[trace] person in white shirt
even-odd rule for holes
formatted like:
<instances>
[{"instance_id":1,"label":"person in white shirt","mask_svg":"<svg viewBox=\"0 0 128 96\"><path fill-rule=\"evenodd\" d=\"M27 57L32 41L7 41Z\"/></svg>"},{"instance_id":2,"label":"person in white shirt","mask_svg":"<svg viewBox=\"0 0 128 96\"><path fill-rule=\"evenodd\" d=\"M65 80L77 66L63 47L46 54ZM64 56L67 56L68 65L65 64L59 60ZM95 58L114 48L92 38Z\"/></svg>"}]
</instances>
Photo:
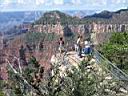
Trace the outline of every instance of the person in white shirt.
<instances>
[{"instance_id":1,"label":"person in white shirt","mask_svg":"<svg viewBox=\"0 0 128 96\"><path fill-rule=\"evenodd\" d=\"M78 36L77 42L78 50L78 55L81 59L82 58L82 54L81 56L82 52L82 36Z\"/></svg>"},{"instance_id":2,"label":"person in white shirt","mask_svg":"<svg viewBox=\"0 0 128 96\"><path fill-rule=\"evenodd\" d=\"M85 44L84 53L86 54L90 54L91 52L91 46L90 42L86 40L84 43Z\"/></svg>"}]
</instances>

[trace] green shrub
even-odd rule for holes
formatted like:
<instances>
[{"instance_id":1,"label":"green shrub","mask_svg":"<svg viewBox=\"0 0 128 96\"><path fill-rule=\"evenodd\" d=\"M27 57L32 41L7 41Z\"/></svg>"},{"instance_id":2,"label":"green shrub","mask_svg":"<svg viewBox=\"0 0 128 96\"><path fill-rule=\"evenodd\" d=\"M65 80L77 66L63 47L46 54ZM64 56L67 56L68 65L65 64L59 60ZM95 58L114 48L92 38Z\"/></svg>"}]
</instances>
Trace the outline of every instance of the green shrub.
<instances>
[{"instance_id":1,"label":"green shrub","mask_svg":"<svg viewBox=\"0 0 128 96\"><path fill-rule=\"evenodd\" d=\"M119 32L117 33L113 33L109 41L102 45L101 47L101 51L105 57L109 59L111 62L116 63L118 67L122 69L126 68L126 69L128 68L127 63L128 65L128 32L124 32L120 33Z\"/></svg>"},{"instance_id":2,"label":"green shrub","mask_svg":"<svg viewBox=\"0 0 128 96\"><path fill-rule=\"evenodd\" d=\"M4 91L0 91L0 96L5 96L3 92Z\"/></svg>"}]
</instances>

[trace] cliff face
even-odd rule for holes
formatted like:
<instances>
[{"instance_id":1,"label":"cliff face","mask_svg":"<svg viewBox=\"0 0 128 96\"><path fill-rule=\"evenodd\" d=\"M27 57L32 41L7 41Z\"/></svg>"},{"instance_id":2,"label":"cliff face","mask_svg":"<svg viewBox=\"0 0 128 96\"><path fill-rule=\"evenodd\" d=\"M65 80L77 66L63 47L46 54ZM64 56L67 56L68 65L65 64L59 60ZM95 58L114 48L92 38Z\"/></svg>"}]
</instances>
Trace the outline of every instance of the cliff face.
<instances>
[{"instance_id":1,"label":"cliff face","mask_svg":"<svg viewBox=\"0 0 128 96\"><path fill-rule=\"evenodd\" d=\"M32 29L29 30L33 31L42 32L48 32L48 33L52 32L50 33L54 32L58 34L64 34L64 30L66 27L70 28L71 32L81 33L92 32L92 31L97 33L108 32L123 32L128 31L128 24L106 24L98 23L86 24L82 24L72 25L74 24L66 25L62 25L59 23L54 25L53 24L43 25L42 24L38 25L34 25Z\"/></svg>"},{"instance_id":2,"label":"cliff face","mask_svg":"<svg viewBox=\"0 0 128 96\"><path fill-rule=\"evenodd\" d=\"M101 44L106 41L110 38L112 32L127 32L128 30L128 24L107 24L97 23L93 23L92 31L94 36L92 38L96 45L97 44Z\"/></svg>"},{"instance_id":3,"label":"cliff face","mask_svg":"<svg viewBox=\"0 0 128 96\"><path fill-rule=\"evenodd\" d=\"M89 36L91 32L92 34L92 32L96 34L96 40L93 40L99 42L97 43L102 43L108 39L110 35L111 32L124 32L128 31L128 24L105 24L99 23L87 24L71 25L65 25L67 26L62 25L59 23L55 25L41 25L43 24L38 25L34 25L32 29L30 31L38 32L42 32L55 33L59 35L68 36L72 35L73 33L82 34L84 36L90 37Z\"/></svg>"},{"instance_id":4,"label":"cliff face","mask_svg":"<svg viewBox=\"0 0 128 96\"><path fill-rule=\"evenodd\" d=\"M73 33L82 33L82 34L86 33L91 32L91 27L92 29L91 25L86 25L82 24L78 25L65 25L65 26L60 24L59 22L58 24L54 25L49 25L51 24L45 25L41 25L43 24L38 25L34 25L33 27L34 28L29 31L41 32L56 33L60 35L67 35L65 36L70 35Z\"/></svg>"}]
</instances>

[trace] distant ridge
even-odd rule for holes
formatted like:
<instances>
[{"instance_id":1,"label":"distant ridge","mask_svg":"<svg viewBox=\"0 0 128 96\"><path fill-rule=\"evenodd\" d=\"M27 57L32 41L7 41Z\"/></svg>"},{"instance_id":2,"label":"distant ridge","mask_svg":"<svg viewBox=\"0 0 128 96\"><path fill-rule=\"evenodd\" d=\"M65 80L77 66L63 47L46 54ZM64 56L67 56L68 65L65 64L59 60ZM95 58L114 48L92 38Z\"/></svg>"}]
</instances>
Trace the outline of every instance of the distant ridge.
<instances>
[{"instance_id":1,"label":"distant ridge","mask_svg":"<svg viewBox=\"0 0 128 96\"><path fill-rule=\"evenodd\" d=\"M96 13L92 15L88 16L83 17L85 18L100 18L107 19L112 18L113 14L114 13L104 10L106 11L102 11L101 13Z\"/></svg>"},{"instance_id":2,"label":"distant ridge","mask_svg":"<svg viewBox=\"0 0 128 96\"><path fill-rule=\"evenodd\" d=\"M100 12L102 13L97 13L90 16L86 16L82 19L85 20L86 20L98 22L100 21L102 23L117 23L121 24L124 23L128 23L128 9L121 9L115 12L105 11Z\"/></svg>"},{"instance_id":3,"label":"distant ridge","mask_svg":"<svg viewBox=\"0 0 128 96\"><path fill-rule=\"evenodd\" d=\"M62 25L65 24L74 24L79 22L81 20L77 17L73 17L69 15L59 11L55 10L56 11L51 11L44 13L42 17L40 19L35 22L35 24L47 24L45 23L52 24L57 24L59 21Z\"/></svg>"},{"instance_id":4,"label":"distant ridge","mask_svg":"<svg viewBox=\"0 0 128 96\"><path fill-rule=\"evenodd\" d=\"M0 12L0 31L5 32L9 31L11 27L12 29L16 24L16 26L20 24L26 23L26 22L30 24L31 24L31 22L35 21L35 20L40 18L41 15L42 17L43 12L39 11L20 11L22 12L18 11L20 12Z\"/></svg>"},{"instance_id":5,"label":"distant ridge","mask_svg":"<svg viewBox=\"0 0 128 96\"><path fill-rule=\"evenodd\" d=\"M60 22L62 24L85 24L94 22L109 23L113 23L111 24L115 23L117 24L128 23L128 9L121 9L115 12L112 12L105 10L99 13L96 13L92 15L86 16L82 18L80 18L76 16L74 16L74 17L70 15L63 12L57 11L51 11L44 13L44 15L34 23L37 24L46 24L46 22L50 24L57 24L57 22Z\"/></svg>"},{"instance_id":6,"label":"distant ridge","mask_svg":"<svg viewBox=\"0 0 128 96\"><path fill-rule=\"evenodd\" d=\"M63 10L65 11L61 11L63 12L70 15L71 16L77 16L81 18L82 18L86 16L92 15L98 11L96 10Z\"/></svg>"}]
</instances>

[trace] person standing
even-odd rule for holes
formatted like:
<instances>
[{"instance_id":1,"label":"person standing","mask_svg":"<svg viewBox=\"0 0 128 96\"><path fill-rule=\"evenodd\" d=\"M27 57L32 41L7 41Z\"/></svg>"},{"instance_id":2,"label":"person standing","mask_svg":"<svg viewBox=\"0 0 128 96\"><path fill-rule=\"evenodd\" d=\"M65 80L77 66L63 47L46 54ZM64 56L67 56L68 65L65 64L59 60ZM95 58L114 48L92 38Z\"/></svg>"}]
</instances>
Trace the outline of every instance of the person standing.
<instances>
[{"instance_id":1,"label":"person standing","mask_svg":"<svg viewBox=\"0 0 128 96\"><path fill-rule=\"evenodd\" d=\"M27 65L26 57L25 53L25 49L23 45L22 44L19 50L20 62L22 65Z\"/></svg>"},{"instance_id":2,"label":"person standing","mask_svg":"<svg viewBox=\"0 0 128 96\"><path fill-rule=\"evenodd\" d=\"M59 42L59 49L60 53L63 53L64 51L64 41L62 37L60 37Z\"/></svg>"},{"instance_id":3,"label":"person standing","mask_svg":"<svg viewBox=\"0 0 128 96\"><path fill-rule=\"evenodd\" d=\"M87 39L84 43L85 44L84 51L85 54L90 54L91 52L91 48L90 43Z\"/></svg>"},{"instance_id":4,"label":"person standing","mask_svg":"<svg viewBox=\"0 0 128 96\"><path fill-rule=\"evenodd\" d=\"M82 57L82 36L78 36L77 42L78 50L78 55L81 59Z\"/></svg>"}]
</instances>

